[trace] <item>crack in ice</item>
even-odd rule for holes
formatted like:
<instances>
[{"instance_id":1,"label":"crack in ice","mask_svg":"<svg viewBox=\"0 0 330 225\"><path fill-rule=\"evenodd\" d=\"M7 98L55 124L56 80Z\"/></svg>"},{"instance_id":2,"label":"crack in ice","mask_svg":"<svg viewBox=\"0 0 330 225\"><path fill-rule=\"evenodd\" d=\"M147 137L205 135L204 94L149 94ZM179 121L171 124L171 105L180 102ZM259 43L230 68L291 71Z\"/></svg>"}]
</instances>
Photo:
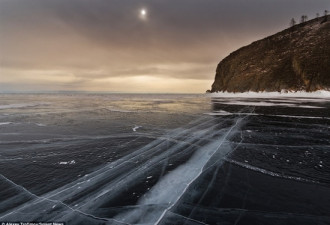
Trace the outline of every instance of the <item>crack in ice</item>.
<instances>
[{"instance_id":1,"label":"crack in ice","mask_svg":"<svg viewBox=\"0 0 330 225\"><path fill-rule=\"evenodd\" d=\"M31 192L24 187L20 185L17 184L6 177L4 175L0 174L1 177L16 187L23 190L25 192L42 201L49 201L53 203L58 203L64 206L73 211L77 212L86 216L91 217L95 219L107 221L113 221L117 222L121 224L129 225L129 224L110 218L104 218L95 216L91 214L86 213L79 210L75 209L61 201L57 200L53 200L48 198L39 196ZM16 212L16 210L1 216L0 215L0 219L4 218ZM23 207L24 208L20 208L17 210L21 210L25 208ZM54 208L54 207L55 206L51 207Z\"/></svg>"}]
</instances>

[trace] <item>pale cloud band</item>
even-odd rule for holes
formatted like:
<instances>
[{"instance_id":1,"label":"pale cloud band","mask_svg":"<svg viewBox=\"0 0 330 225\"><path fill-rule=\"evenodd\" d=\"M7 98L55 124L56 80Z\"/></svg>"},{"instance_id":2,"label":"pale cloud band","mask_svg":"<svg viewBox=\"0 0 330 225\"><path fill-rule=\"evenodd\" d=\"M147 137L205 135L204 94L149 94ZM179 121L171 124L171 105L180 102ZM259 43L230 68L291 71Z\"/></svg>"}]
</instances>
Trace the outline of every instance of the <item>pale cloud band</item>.
<instances>
[{"instance_id":1,"label":"pale cloud band","mask_svg":"<svg viewBox=\"0 0 330 225\"><path fill-rule=\"evenodd\" d=\"M59 90L106 91L137 92L203 92L211 86L217 62L237 48L287 27L290 18L309 13L311 16L329 7L328 0L309 1L305 0L286 1L282 0L271 1L257 0L246 1L204 0L169 0L165 1L157 0L141 1L129 0L0 0L0 91L30 91ZM141 15L141 9L146 9L146 15Z\"/></svg>"}]
</instances>

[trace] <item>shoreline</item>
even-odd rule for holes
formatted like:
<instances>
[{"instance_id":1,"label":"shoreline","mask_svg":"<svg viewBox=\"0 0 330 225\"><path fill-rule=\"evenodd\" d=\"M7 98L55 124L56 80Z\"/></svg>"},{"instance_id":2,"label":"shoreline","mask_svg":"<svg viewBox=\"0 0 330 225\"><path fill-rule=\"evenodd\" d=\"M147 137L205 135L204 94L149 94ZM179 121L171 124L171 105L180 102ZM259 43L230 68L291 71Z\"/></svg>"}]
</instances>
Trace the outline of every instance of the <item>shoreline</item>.
<instances>
[{"instance_id":1,"label":"shoreline","mask_svg":"<svg viewBox=\"0 0 330 225\"><path fill-rule=\"evenodd\" d=\"M330 91L323 90L314 92L298 91L294 92L282 90L281 92L251 92L253 91L239 93L229 92L222 92L206 93L207 96L214 97L231 97L250 98L261 98L280 97L286 97L307 98L329 98L330 100Z\"/></svg>"}]
</instances>

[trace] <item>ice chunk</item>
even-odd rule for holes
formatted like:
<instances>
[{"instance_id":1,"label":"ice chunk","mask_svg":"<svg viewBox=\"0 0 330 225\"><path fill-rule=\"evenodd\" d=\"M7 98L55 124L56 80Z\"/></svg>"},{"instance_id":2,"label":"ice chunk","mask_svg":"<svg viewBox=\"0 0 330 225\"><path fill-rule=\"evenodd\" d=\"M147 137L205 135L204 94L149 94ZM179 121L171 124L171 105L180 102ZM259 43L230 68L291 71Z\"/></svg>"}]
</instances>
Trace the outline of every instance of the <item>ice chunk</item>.
<instances>
[{"instance_id":1,"label":"ice chunk","mask_svg":"<svg viewBox=\"0 0 330 225\"><path fill-rule=\"evenodd\" d=\"M76 163L75 160L70 160L72 161L64 161L58 163L61 165L74 164Z\"/></svg>"},{"instance_id":2,"label":"ice chunk","mask_svg":"<svg viewBox=\"0 0 330 225\"><path fill-rule=\"evenodd\" d=\"M131 129L135 132L138 130L136 129L138 129L142 126L135 126L135 127Z\"/></svg>"}]
</instances>

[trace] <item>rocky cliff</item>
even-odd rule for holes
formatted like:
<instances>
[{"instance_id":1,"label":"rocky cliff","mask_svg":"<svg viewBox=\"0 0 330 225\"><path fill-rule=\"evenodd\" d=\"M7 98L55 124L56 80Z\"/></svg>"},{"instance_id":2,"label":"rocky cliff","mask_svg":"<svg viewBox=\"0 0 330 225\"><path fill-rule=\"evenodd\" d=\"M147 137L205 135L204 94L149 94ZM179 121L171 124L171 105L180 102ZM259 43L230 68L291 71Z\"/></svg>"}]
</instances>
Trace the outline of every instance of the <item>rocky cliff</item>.
<instances>
[{"instance_id":1,"label":"rocky cliff","mask_svg":"<svg viewBox=\"0 0 330 225\"><path fill-rule=\"evenodd\" d=\"M301 90L310 91L314 91L323 89L330 90L330 16L324 16L294 26L261 40L254 42L247 46L243 47L232 53L221 61L217 66L215 80L212 86L211 92L225 91L232 92L261 91L279 91L284 90L297 91Z\"/></svg>"}]
</instances>

